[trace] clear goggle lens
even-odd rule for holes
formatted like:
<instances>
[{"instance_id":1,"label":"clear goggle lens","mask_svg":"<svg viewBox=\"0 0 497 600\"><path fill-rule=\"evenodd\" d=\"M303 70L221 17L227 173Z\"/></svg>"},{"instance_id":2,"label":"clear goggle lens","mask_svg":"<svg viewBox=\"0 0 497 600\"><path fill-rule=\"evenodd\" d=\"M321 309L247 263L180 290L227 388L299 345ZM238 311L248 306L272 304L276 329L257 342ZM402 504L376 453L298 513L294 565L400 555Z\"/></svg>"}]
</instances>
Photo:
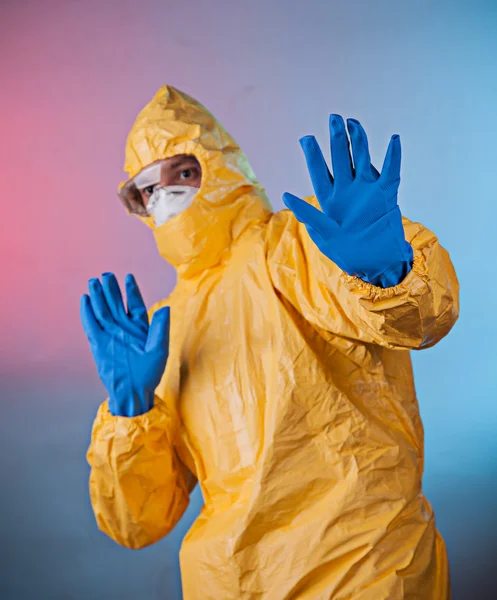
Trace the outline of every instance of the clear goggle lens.
<instances>
[{"instance_id":1,"label":"clear goggle lens","mask_svg":"<svg viewBox=\"0 0 497 600\"><path fill-rule=\"evenodd\" d=\"M161 177L161 172L162 162L158 162L146 167L130 180L121 188L120 197L126 207L131 213L146 216L148 213L142 202L141 191L149 187L159 186Z\"/></svg>"}]
</instances>

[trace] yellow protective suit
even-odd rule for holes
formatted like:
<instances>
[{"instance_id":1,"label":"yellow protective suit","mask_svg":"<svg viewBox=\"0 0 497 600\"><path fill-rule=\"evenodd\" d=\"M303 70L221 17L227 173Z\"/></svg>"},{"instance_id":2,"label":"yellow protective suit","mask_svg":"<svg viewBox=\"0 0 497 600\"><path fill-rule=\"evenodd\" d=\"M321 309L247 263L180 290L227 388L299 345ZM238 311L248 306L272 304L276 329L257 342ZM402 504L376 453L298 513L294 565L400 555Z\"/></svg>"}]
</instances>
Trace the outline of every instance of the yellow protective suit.
<instances>
[{"instance_id":1,"label":"yellow protective suit","mask_svg":"<svg viewBox=\"0 0 497 600\"><path fill-rule=\"evenodd\" d=\"M189 493L197 478L206 503L185 539L180 555L185 600L391 600L402 599L445 600L450 597L447 556L443 540L437 532L432 508L422 493L423 433L414 386L409 350L430 347L449 332L458 315L458 283L448 255L432 233L419 224L404 220L406 236L416 252L413 269L399 286L380 289L345 274L319 251L289 210L274 213L238 145L199 103L171 87L162 87L138 117L127 141L125 168L131 178L149 163L178 154L194 154L202 166L202 185L192 207L153 231L160 254L178 270L178 282L170 297L153 308L171 305L171 352L153 409L139 418L112 417L105 402L97 414L89 451L91 500L99 527L120 544L140 549L159 540L174 528L188 505Z\"/></svg>"}]
</instances>

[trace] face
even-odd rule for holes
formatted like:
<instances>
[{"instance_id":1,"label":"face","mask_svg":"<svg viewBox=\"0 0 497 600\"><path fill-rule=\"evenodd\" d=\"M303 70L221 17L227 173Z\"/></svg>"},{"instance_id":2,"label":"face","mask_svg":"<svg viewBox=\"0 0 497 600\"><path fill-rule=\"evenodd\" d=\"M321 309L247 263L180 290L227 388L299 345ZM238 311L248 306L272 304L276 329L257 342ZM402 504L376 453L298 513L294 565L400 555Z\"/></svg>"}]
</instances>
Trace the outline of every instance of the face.
<instances>
[{"instance_id":1,"label":"face","mask_svg":"<svg viewBox=\"0 0 497 600\"><path fill-rule=\"evenodd\" d=\"M157 185L152 185L140 190L141 199L144 207L146 207L151 196L157 187L177 186L188 186L200 188L202 175L200 164L194 156L188 155L179 155L167 159L162 162L160 177L160 181Z\"/></svg>"}]
</instances>

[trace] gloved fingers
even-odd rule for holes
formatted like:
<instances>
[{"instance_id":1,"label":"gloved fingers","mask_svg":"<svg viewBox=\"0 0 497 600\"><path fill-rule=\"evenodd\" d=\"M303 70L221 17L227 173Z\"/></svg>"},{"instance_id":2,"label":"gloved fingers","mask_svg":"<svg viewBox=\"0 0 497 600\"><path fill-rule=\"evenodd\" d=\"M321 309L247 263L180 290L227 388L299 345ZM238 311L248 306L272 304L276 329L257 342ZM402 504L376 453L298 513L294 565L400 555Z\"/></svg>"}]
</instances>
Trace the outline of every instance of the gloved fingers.
<instances>
[{"instance_id":1,"label":"gloved fingers","mask_svg":"<svg viewBox=\"0 0 497 600\"><path fill-rule=\"evenodd\" d=\"M146 352L162 349L167 355L169 350L170 324L170 307L167 306L160 309L153 315L149 330L148 337L145 348Z\"/></svg>"},{"instance_id":2,"label":"gloved fingers","mask_svg":"<svg viewBox=\"0 0 497 600\"><path fill-rule=\"evenodd\" d=\"M356 177L357 176L361 177L367 180L375 180L378 173L371 164L367 135L364 129L358 120L354 119L347 119L347 126L350 137Z\"/></svg>"},{"instance_id":3,"label":"gloved fingers","mask_svg":"<svg viewBox=\"0 0 497 600\"><path fill-rule=\"evenodd\" d=\"M329 119L330 139L332 166L335 184L345 184L351 181L354 175L350 146L343 118L339 115L335 114L331 114Z\"/></svg>"},{"instance_id":4,"label":"gloved fingers","mask_svg":"<svg viewBox=\"0 0 497 600\"><path fill-rule=\"evenodd\" d=\"M119 328L133 338L128 342L144 346L148 332L148 325L144 325L140 321L136 321L129 316L125 309L123 299L118 281L113 273L104 273L102 276L102 287L106 302L113 319Z\"/></svg>"},{"instance_id":5,"label":"gloved fingers","mask_svg":"<svg viewBox=\"0 0 497 600\"><path fill-rule=\"evenodd\" d=\"M148 330L149 323L147 310L137 282L132 274L128 274L125 279L125 283L127 302L128 316L146 333Z\"/></svg>"},{"instance_id":6,"label":"gloved fingers","mask_svg":"<svg viewBox=\"0 0 497 600\"><path fill-rule=\"evenodd\" d=\"M114 273L102 273L102 287L107 305L113 318L117 323L122 325L127 319L126 313L120 288Z\"/></svg>"},{"instance_id":7,"label":"gloved fingers","mask_svg":"<svg viewBox=\"0 0 497 600\"><path fill-rule=\"evenodd\" d=\"M401 156L401 144L399 135L392 135L386 154L380 178L383 187L389 188L392 186L398 187L400 180Z\"/></svg>"},{"instance_id":8,"label":"gloved fingers","mask_svg":"<svg viewBox=\"0 0 497 600\"><path fill-rule=\"evenodd\" d=\"M89 295L93 312L97 320L102 328L110 333L114 333L118 328L107 303L100 281L96 277L89 280Z\"/></svg>"},{"instance_id":9,"label":"gloved fingers","mask_svg":"<svg viewBox=\"0 0 497 600\"><path fill-rule=\"evenodd\" d=\"M323 210L326 210L330 200L333 189L333 179L327 165L319 144L314 136L305 136L299 140L301 146L304 153L313 188L317 198Z\"/></svg>"},{"instance_id":10,"label":"gloved fingers","mask_svg":"<svg viewBox=\"0 0 497 600\"><path fill-rule=\"evenodd\" d=\"M90 343L93 344L98 345L99 342L103 333L103 330L94 314L90 298L86 293L81 297L80 306L80 317L84 331Z\"/></svg>"},{"instance_id":11,"label":"gloved fingers","mask_svg":"<svg viewBox=\"0 0 497 600\"><path fill-rule=\"evenodd\" d=\"M283 202L294 214L298 221L310 226L325 239L329 237L333 228L331 219L313 206L292 194L285 192L283 195Z\"/></svg>"}]
</instances>

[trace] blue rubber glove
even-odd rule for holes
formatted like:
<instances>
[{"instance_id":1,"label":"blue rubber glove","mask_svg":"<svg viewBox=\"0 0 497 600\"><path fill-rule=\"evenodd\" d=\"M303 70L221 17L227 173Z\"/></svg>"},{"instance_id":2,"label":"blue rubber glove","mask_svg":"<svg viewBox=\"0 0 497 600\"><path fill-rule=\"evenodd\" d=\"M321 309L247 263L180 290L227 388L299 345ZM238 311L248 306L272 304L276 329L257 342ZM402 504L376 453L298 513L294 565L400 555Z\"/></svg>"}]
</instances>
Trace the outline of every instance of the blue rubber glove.
<instances>
[{"instance_id":1,"label":"blue rubber glove","mask_svg":"<svg viewBox=\"0 0 497 600\"><path fill-rule=\"evenodd\" d=\"M163 375L168 357L170 315L169 306L156 311L149 328L148 315L140 291L132 274L126 277L127 311L125 310L121 293L117 280L112 273L107 273L102 276L102 284L97 278L89 280L89 295L83 295L81 302L81 318L100 377L109 395L109 410L114 416L134 417L149 411L154 405L154 393Z\"/></svg>"},{"instance_id":2,"label":"blue rubber glove","mask_svg":"<svg viewBox=\"0 0 497 600\"><path fill-rule=\"evenodd\" d=\"M300 141L306 160L315 193L323 212L288 192L283 195L284 203L306 227L310 237L321 251L325 255L349 275L354 275L374 285L388 288L401 282L410 270L413 258L412 246L406 242L397 197L400 180L401 148L399 135L392 136L386 155L381 176L371 163L366 132L355 118L346 120L352 147L353 164L344 122L340 115L330 115L330 142L334 178L330 173L320 148L314 136L303 137Z\"/></svg>"}]
</instances>

